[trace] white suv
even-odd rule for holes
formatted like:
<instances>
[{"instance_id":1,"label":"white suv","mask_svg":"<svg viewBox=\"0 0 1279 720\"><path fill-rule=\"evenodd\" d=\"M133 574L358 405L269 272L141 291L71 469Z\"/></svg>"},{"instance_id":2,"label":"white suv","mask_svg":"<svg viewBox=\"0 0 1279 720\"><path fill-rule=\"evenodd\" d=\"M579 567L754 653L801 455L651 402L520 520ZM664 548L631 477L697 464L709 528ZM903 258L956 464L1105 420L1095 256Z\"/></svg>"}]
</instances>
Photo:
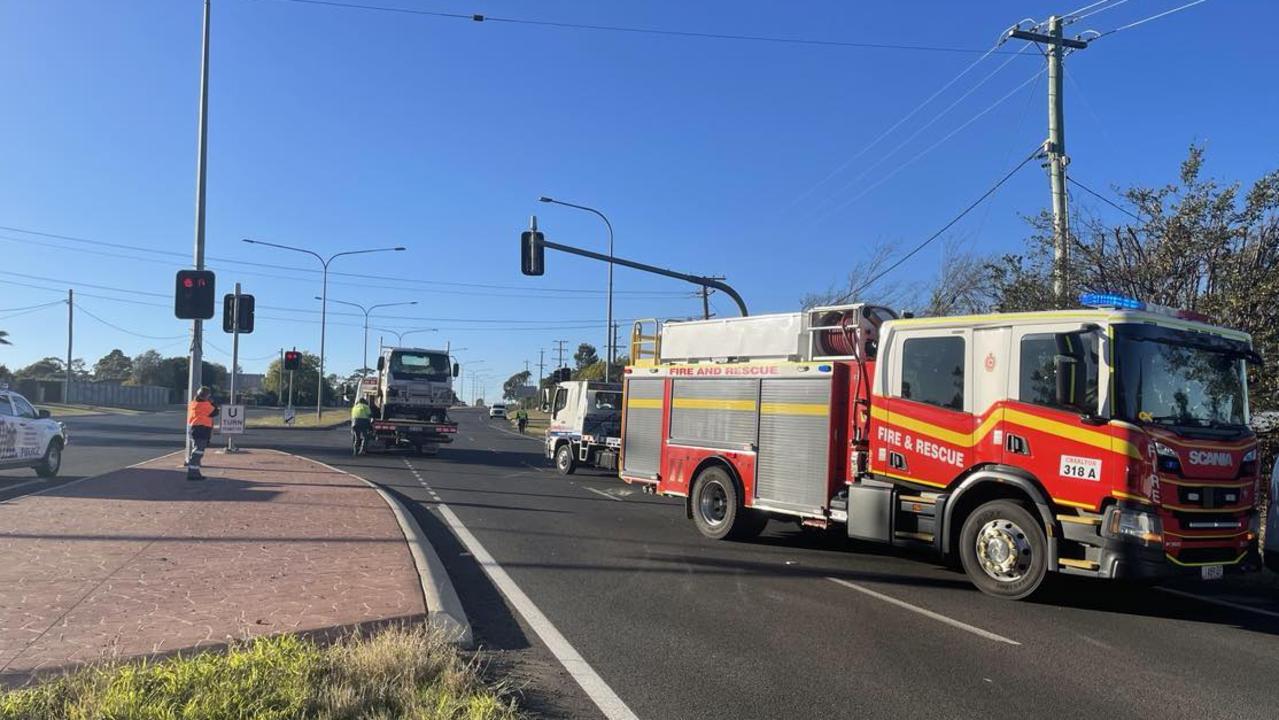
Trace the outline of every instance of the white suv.
<instances>
[{"instance_id":1,"label":"white suv","mask_svg":"<svg viewBox=\"0 0 1279 720\"><path fill-rule=\"evenodd\" d=\"M506 405L501 403L495 403L489 407L489 418L506 418Z\"/></svg>"},{"instance_id":2,"label":"white suv","mask_svg":"<svg viewBox=\"0 0 1279 720\"><path fill-rule=\"evenodd\" d=\"M63 449L68 441L62 424L49 418L49 412L37 409L20 394L0 388L0 469L7 469L27 467L34 468L40 477L55 477L60 470Z\"/></svg>"}]
</instances>

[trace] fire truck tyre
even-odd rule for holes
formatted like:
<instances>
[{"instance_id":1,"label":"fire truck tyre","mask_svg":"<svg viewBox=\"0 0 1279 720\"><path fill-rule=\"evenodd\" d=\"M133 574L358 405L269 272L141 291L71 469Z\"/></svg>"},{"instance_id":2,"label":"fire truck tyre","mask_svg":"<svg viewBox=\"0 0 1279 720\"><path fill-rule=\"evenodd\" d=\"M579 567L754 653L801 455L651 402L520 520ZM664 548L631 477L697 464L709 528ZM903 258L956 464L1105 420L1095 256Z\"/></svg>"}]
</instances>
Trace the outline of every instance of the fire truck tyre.
<instances>
[{"instance_id":1,"label":"fire truck tyre","mask_svg":"<svg viewBox=\"0 0 1279 720\"><path fill-rule=\"evenodd\" d=\"M1264 553L1264 559L1266 567L1273 573L1279 573L1279 548L1268 550Z\"/></svg>"},{"instance_id":2,"label":"fire truck tyre","mask_svg":"<svg viewBox=\"0 0 1279 720\"><path fill-rule=\"evenodd\" d=\"M53 477L57 475L60 469L62 457L62 445L60 441L55 439L51 441L41 462L35 468L36 473L41 477Z\"/></svg>"},{"instance_id":3,"label":"fire truck tyre","mask_svg":"<svg viewBox=\"0 0 1279 720\"><path fill-rule=\"evenodd\" d=\"M1040 525L1025 506L1015 501L997 500L981 505L968 516L961 530L960 553L963 566L972 583L987 594L1004 599L1023 599L1037 591L1045 578L1047 566L1047 542Z\"/></svg>"},{"instance_id":4,"label":"fire truck tyre","mask_svg":"<svg viewBox=\"0 0 1279 720\"><path fill-rule=\"evenodd\" d=\"M758 535L767 523L767 516L742 507L737 487L726 470L716 465L704 470L698 475L692 497L693 519L700 533L711 539L747 539Z\"/></svg>"},{"instance_id":5,"label":"fire truck tyre","mask_svg":"<svg viewBox=\"0 0 1279 720\"><path fill-rule=\"evenodd\" d=\"M570 443L563 443L556 449L554 458L556 470L562 475L570 475L574 473L576 469L576 461Z\"/></svg>"}]
</instances>

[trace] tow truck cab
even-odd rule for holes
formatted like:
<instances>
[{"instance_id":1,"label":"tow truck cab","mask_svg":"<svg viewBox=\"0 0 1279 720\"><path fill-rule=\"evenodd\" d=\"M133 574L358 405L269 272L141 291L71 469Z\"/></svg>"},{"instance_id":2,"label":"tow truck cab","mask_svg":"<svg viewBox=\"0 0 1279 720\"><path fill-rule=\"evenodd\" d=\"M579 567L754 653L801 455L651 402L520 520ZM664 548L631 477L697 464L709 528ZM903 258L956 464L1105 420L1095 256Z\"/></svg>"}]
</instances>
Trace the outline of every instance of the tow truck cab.
<instances>
[{"instance_id":1,"label":"tow truck cab","mask_svg":"<svg viewBox=\"0 0 1279 720\"><path fill-rule=\"evenodd\" d=\"M546 433L544 450L547 458L553 459L557 470L563 474L572 474L578 465L616 469L620 440L622 393L622 384L590 381L565 381L541 390L539 406L542 411L550 414L550 422Z\"/></svg>"}]
</instances>

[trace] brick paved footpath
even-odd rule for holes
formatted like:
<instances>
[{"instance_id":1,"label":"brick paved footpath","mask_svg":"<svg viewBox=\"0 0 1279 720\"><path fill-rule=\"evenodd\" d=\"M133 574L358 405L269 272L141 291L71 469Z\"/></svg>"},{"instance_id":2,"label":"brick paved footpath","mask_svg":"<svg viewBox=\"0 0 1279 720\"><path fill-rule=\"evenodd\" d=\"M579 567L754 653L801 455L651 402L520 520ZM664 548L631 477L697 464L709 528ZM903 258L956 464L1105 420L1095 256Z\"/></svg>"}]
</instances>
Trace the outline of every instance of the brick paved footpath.
<instances>
[{"instance_id":1,"label":"brick paved footpath","mask_svg":"<svg viewBox=\"0 0 1279 720\"><path fill-rule=\"evenodd\" d=\"M33 673L110 657L126 657L198 648L256 635L346 627L379 620L421 617L425 611L419 578L396 518L376 492L359 480L298 457L266 450L250 450L239 454L206 454L205 482L186 482L177 455L0 504L0 682L21 682Z\"/></svg>"}]
</instances>

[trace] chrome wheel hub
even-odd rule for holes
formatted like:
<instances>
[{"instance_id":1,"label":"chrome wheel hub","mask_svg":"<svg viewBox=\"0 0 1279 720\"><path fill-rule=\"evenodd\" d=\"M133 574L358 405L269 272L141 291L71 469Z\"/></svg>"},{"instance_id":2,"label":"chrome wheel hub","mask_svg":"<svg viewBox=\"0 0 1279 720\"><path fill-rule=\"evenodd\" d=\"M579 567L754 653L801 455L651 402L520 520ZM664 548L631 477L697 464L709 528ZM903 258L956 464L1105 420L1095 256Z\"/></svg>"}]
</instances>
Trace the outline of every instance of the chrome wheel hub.
<instances>
[{"instance_id":1,"label":"chrome wheel hub","mask_svg":"<svg viewBox=\"0 0 1279 720\"><path fill-rule=\"evenodd\" d=\"M978 532L975 543L976 557L984 572L991 577L1002 582L1015 582L1025 577L1029 571L1033 560L1033 553L1028 534L1014 522L1000 518L986 523Z\"/></svg>"},{"instance_id":2,"label":"chrome wheel hub","mask_svg":"<svg viewBox=\"0 0 1279 720\"><path fill-rule=\"evenodd\" d=\"M700 493L699 510L704 521L712 527L723 523L727 515L727 495L723 487L717 483L711 483Z\"/></svg>"}]
</instances>

